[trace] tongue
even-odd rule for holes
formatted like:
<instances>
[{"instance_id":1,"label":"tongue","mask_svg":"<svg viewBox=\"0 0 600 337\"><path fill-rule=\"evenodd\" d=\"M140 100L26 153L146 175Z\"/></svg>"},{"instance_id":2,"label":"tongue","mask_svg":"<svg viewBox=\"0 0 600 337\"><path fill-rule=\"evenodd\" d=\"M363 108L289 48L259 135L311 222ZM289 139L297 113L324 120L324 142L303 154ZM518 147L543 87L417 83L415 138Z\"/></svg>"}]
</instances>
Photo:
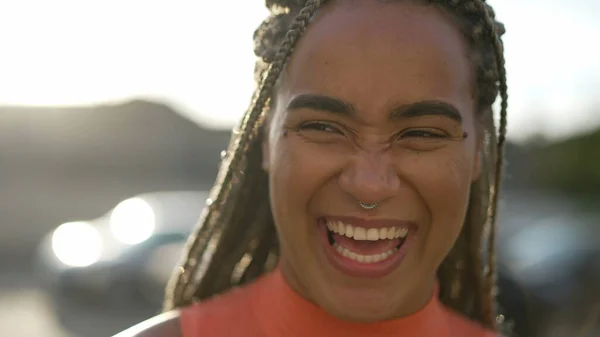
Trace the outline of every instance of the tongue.
<instances>
[{"instance_id":1,"label":"tongue","mask_svg":"<svg viewBox=\"0 0 600 337\"><path fill-rule=\"evenodd\" d=\"M345 248L346 248L352 252L364 255L373 255L383 253L398 246L400 243L400 239L386 239L374 241L360 241L349 238L343 235L333 234L333 238L335 242Z\"/></svg>"}]
</instances>

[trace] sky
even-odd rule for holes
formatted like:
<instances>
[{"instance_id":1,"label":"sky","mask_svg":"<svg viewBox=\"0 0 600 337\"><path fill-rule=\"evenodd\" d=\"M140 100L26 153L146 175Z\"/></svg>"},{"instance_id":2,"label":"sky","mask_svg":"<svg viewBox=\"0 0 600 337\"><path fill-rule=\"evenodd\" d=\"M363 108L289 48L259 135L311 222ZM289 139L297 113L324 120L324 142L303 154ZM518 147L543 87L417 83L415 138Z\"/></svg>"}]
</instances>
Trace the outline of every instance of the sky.
<instances>
[{"instance_id":1,"label":"sky","mask_svg":"<svg viewBox=\"0 0 600 337\"><path fill-rule=\"evenodd\" d=\"M230 128L236 125L247 107L254 88L253 71L254 61L252 33L267 14L263 0L37 0L0 0L0 105L83 105L139 98L160 100L172 105L193 120L209 126ZM600 0L488 0L508 29L504 39L506 53L509 90L509 138L520 141L541 132L550 137L562 137L600 125L600 116L592 116L593 108L600 115L600 48L589 42L600 37Z\"/></svg>"}]
</instances>

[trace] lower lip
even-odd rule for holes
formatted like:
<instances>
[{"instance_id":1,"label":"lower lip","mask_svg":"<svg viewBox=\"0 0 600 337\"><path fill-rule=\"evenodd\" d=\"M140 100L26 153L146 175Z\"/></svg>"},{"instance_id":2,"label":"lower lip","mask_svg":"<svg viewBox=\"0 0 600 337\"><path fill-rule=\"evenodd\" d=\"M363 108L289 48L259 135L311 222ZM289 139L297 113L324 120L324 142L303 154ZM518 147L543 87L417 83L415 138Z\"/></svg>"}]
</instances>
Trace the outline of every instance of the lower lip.
<instances>
[{"instance_id":1,"label":"lower lip","mask_svg":"<svg viewBox=\"0 0 600 337\"><path fill-rule=\"evenodd\" d=\"M380 278L386 276L398 267L404 258L413 241L412 235L409 233L400 248L391 256L381 261L373 263L361 263L343 256L337 252L329 242L327 230L324 223L318 223L318 230L325 255L329 261L335 268L349 276L361 278Z\"/></svg>"}]
</instances>

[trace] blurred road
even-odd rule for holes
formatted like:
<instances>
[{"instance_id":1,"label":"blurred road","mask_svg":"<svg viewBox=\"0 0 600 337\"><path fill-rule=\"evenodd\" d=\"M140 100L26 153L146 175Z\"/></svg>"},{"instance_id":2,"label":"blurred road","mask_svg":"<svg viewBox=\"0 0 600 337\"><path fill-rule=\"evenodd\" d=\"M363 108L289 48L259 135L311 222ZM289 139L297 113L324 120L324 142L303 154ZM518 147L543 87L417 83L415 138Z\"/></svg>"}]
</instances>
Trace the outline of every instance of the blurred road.
<instances>
[{"instance_id":1,"label":"blurred road","mask_svg":"<svg viewBox=\"0 0 600 337\"><path fill-rule=\"evenodd\" d=\"M0 292L0 335L5 336L36 336L59 337L69 337L73 336L68 333L57 323L47 305L45 295L34 289L24 289L26 290L12 292L8 291Z\"/></svg>"},{"instance_id":2,"label":"blurred road","mask_svg":"<svg viewBox=\"0 0 600 337\"><path fill-rule=\"evenodd\" d=\"M1 265L0 284L0 336L39 337L108 337L152 315L152 311L146 308L138 310L133 309L111 310L104 308L90 309L93 307L74 306L64 307L60 309L55 307L49 297L39 287L28 267L22 267L11 263L11 266ZM69 319L61 321L59 311L63 309L62 314Z\"/></svg>"},{"instance_id":3,"label":"blurred road","mask_svg":"<svg viewBox=\"0 0 600 337\"><path fill-rule=\"evenodd\" d=\"M10 268L3 266L0 278L0 336L36 336L59 337L73 337L63 329L53 315L51 307L45 294L36 287L36 281L27 275L25 268Z\"/></svg>"}]
</instances>

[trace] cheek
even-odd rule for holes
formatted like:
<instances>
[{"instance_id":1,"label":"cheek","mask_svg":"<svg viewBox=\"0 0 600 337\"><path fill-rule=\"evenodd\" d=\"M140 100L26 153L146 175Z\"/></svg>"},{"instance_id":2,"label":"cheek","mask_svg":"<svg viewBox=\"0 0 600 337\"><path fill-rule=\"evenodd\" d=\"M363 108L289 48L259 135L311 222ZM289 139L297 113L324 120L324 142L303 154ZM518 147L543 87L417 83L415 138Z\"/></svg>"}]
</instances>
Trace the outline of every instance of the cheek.
<instances>
[{"instance_id":1,"label":"cheek","mask_svg":"<svg viewBox=\"0 0 600 337\"><path fill-rule=\"evenodd\" d=\"M438 265L453 245L461 229L468 204L471 183L473 158L466 151L459 153L427 153L416 155L409 165L404 165L401 169L412 184L414 188L420 196L429 214L427 233L421 236L422 244L421 254L429 255L428 260Z\"/></svg>"},{"instance_id":2,"label":"cheek","mask_svg":"<svg viewBox=\"0 0 600 337\"><path fill-rule=\"evenodd\" d=\"M311 200L327 182L335 171L336 161L324 155L322 151L315 151L312 144L306 142L293 135L272 140L270 151L270 195L273 214L283 246L294 245L308 247L305 243L317 232L311 229L315 223L315 218L310 211Z\"/></svg>"}]
</instances>

